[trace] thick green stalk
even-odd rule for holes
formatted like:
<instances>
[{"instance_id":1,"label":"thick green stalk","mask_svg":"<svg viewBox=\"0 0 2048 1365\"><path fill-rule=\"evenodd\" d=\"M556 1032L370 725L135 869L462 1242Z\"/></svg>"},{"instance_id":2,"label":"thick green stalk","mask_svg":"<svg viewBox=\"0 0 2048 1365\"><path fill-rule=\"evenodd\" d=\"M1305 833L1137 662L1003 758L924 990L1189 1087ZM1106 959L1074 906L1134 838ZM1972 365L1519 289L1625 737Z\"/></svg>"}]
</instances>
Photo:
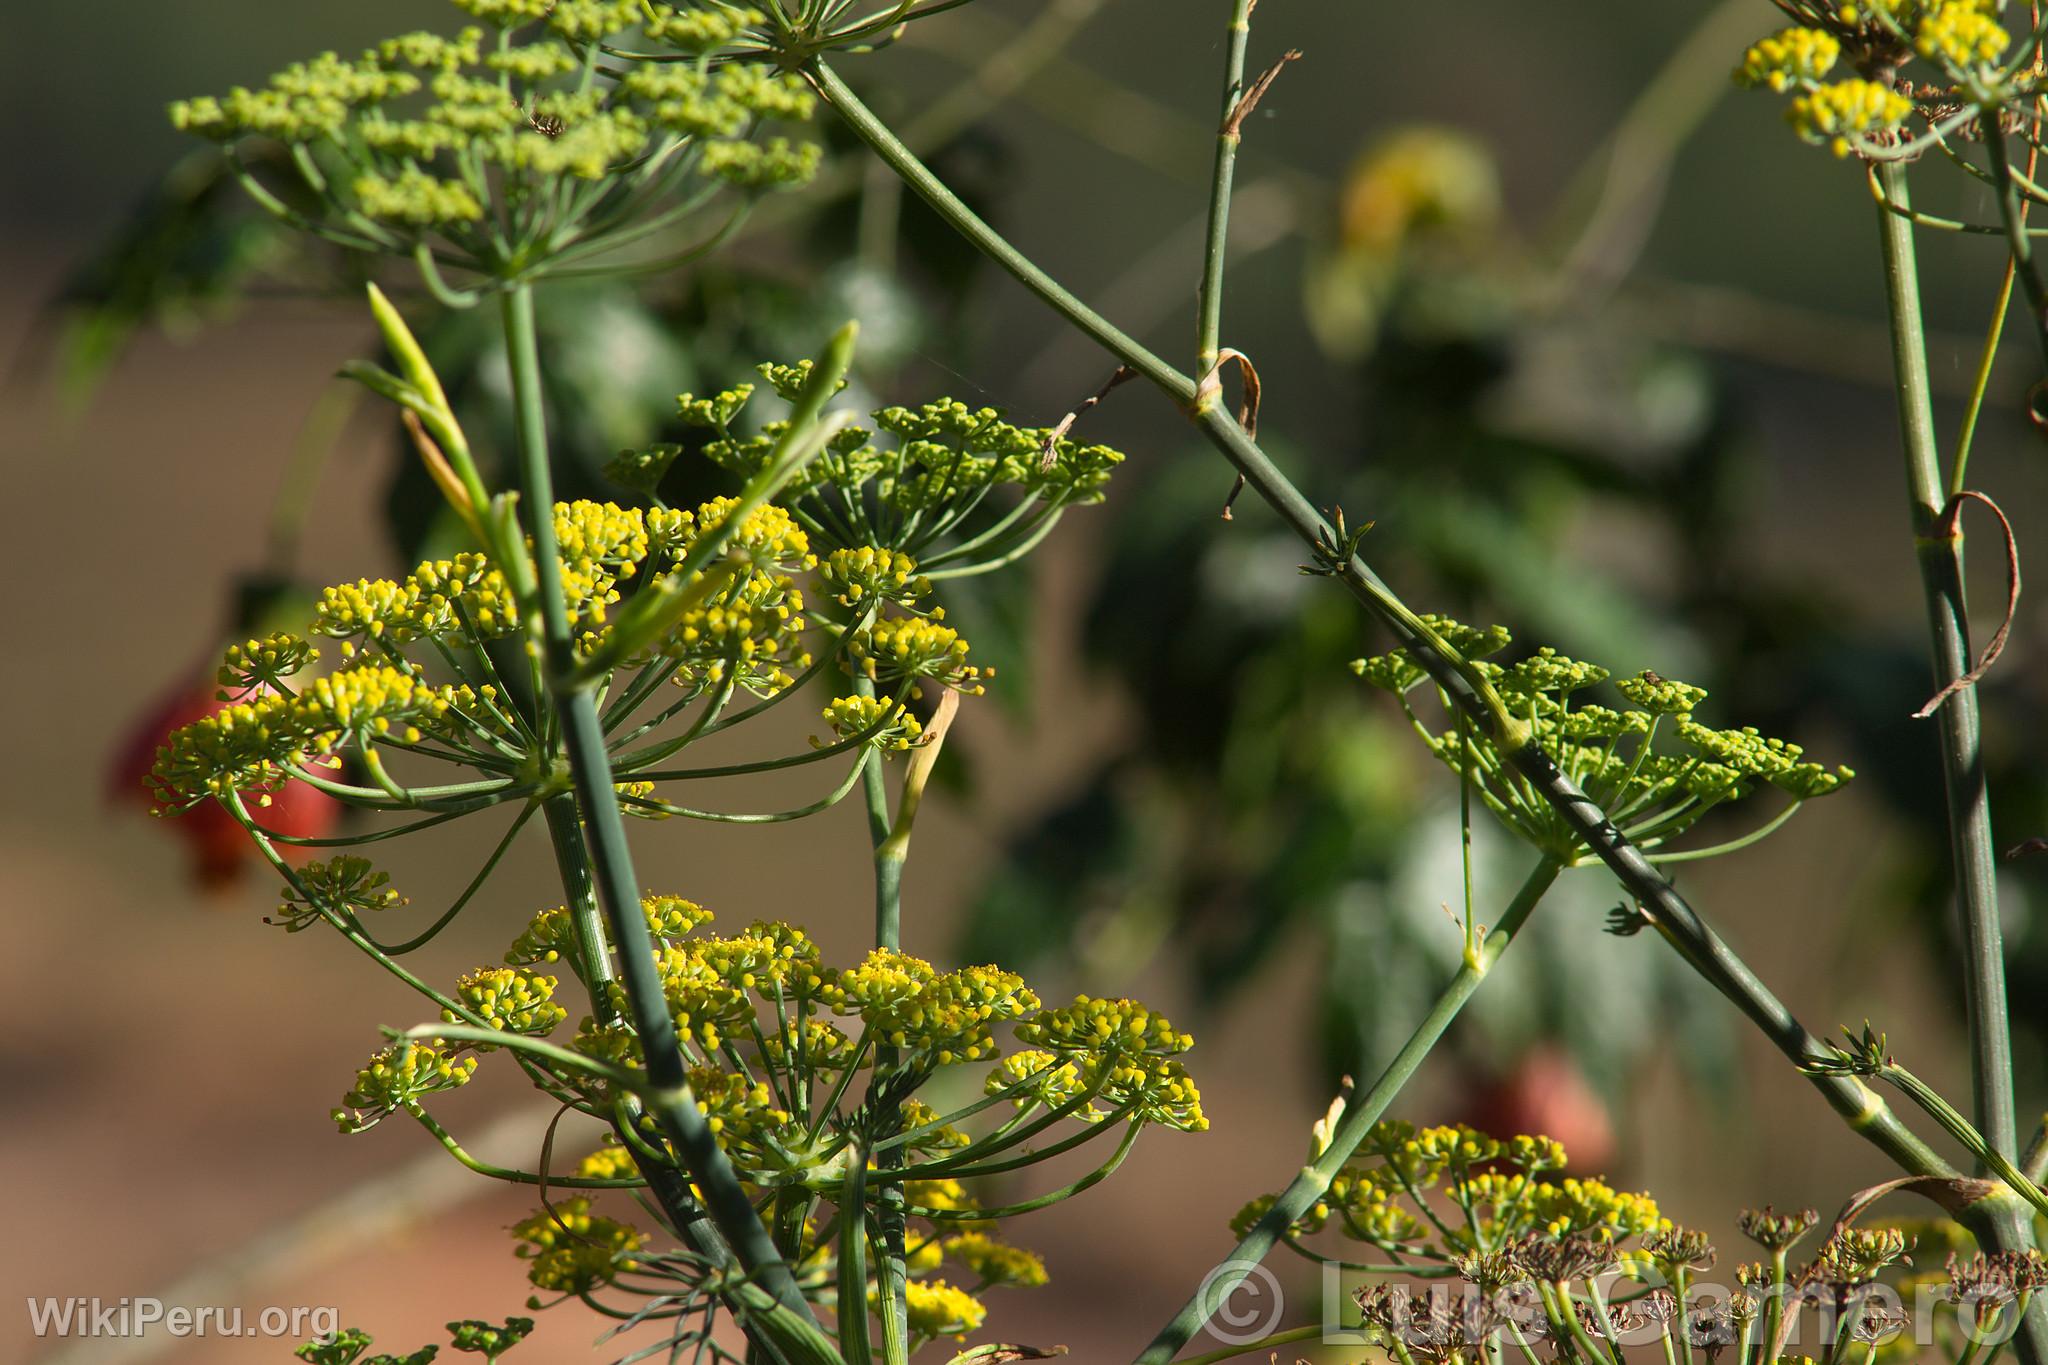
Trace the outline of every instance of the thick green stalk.
<instances>
[{"instance_id":1,"label":"thick green stalk","mask_svg":"<svg viewBox=\"0 0 2048 1365\"><path fill-rule=\"evenodd\" d=\"M573 796L565 792L542 803L576 942L577 969L588 991L594 1017L599 1024L609 1024L617 1017L608 984L615 979L615 971L590 870L591 862Z\"/></svg>"},{"instance_id":2,"label":"thick green stalk","mask_svg":"<svg viewBox=\"0 0 2048 1365\"><path fill-rule=\"evenodd\" d=\"M1213 170L1203 272L1199 293L1195 374L1198 379L1209 375L1218 365L1225 260L1227 255L1228 225L1236 155L1242 132L1232 116L1243 93L1250 16L1255 0L1232 0L1232 12L1226 40L1224 90ZM1219 390L1205 401L1219 401Z\"/></svg>"},{"instance_id":3,"label":"thick green stalk","mask_svg":"<svg viewBox=\"0 0 2048 1365\"><path fill-rule=\"evenodd\" d=\"M1327 1192L1329 1186L1474 993L1559 874L1562 865L1547 856L1537 863L1476 953L1468 959L1439 996L1432 1009L1370 1089L1347 1106L1327 1148L1297 1175L1271 1208L1245 1235L1198 1292L1155 1337L1138 1359L1139 1365L1167 1365L1293 1224Z\"/></svg>"},{"instance_id":4,"label":"thick green stalk","mask_svg":"<svg viewBox=\"0 0 2048 1365\"><path fill-rule=\"evenodd\" d=\"M546 674L586 832L593 882L618 956L632 1021L642 1044L651 1089L646 1102L700 1189L705 1210L744 1270L794 1321L798 1333L817 1334L817 1322L766 1227L761 1223L694 1098L664 996L610 770L601 723L589 689L565 685L575 663L553 524L553 498L531 285L517 283L503 294L503 321L511 375L526 530L533 540ZM669 1209L682 1228L694 1221L691 1209Z\"/></svg>"},{"instance_id":5,"label":"thick green stalk","mask_svg":"<svg viewBox=\"0 0 2048 1365\"><path fill-rule=\"evenodd\" d=\"M2018 1155L2005 975L1987 782L1982 763L1976 690L1972 684L1950 693L1936 711L1956 882L1956 905L1965 951L1965 1003L1970 1034L1975 1125L1995 1151L2008 1158ZM1930 631L1935 689L1945 690L1972 668L1963 581L1963 547L1959 526L1944 528L1945 489L1934 429L1912 225L1905 217L1881 208L1879 217L1908 496ZM1909 208L1907 173L1903 164L1886 163L1879 168L1880 184L1893 203Z\"/></svg>"}]
</instances>

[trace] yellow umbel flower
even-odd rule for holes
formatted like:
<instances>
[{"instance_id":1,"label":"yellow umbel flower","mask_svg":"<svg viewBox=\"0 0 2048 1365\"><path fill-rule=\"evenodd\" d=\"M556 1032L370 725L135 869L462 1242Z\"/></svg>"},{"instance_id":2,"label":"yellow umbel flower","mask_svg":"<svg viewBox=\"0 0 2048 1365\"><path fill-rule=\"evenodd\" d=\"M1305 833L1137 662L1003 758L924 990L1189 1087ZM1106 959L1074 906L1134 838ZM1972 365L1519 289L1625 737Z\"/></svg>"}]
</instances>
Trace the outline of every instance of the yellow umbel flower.
<instances>
[{"instance_id":1,"label":"yellow umbel flower","mask_svg":"<svg viewBox=\"0 0 2048 1365\"><path fill-rule=\"evenodd\" d=\"M949 1178L906 1181L904 1185L905 1199L908 1206L941 1227L948 1226L947 1213L974 1211L980 1208L979 1203L958 1180Z\"/></svg>"},{"instance_id":2,"label":"yellow umbel flower","mask_svg":"<svg viewBox=\"0 0 2048 1365\"><path fill-rule=\"evenodd\" d=\"M1169 1054L1185 1052L1194 1044L1190 1035L1175 1030L1168 1019L1136 1001L1125 999L1105 999L1079 995L1071 1005L1048 1010L1018 1025L1015 1031L1020 1043L1060 1051L1069 1050Z\"/></svg>"},{"instance_id":3,"label":"yellow umbel flower","mask_svg":"<svg viewBox=\"0 0 2048 1365\"><path fill-rule=\"evenodd\" d=\"M620 1271L634 1268L630 1254L648 1240L646 1235L630 1225L590 1212L589 1199L580 1197L562 1200L514 1226L517 1256L530 1261L529 1280L538 1289L566 1293L585 1293L615 1278Z\"/></svg>"},{"instance_id":4,"label":"yellow umbel flower","mask_svg":"<svg viewBox=\"0 0 2048 1365\"><path fill-rule=\"evenodd\" d=\"M578 1167L577 1176L587 1179L638 1179L640 1175L638 1166L631 1152L622 1145L606 1145L584 1157Z\"/></svg>"},{"instance_id":5,"label":"yellow umbel flower","mask_svg":"<svg viewBox=\"0 0 2048 1365\"><path fill-rule=\"evenodd\" d=\"M824 983L817 946L802 929L781 921L757 921L739 936L699 940L690 946L701 964L729 985L761 994L771 1000L817 991Z\"/></svg>"},{"instance_id":6,"label":"yellow umbel flower","mask_svg":"<svg viewBox=\"0 0 2048 1365\"><path fill-rule=\"evenodd\" d=\"M906 617L884 619L854 636L849 643L851 658L868 677L897 681L928 677L976 696L984 690L979 681L986 671L966 663L970 645L951 628L941 624L941 613L936 611L928 618Z\"/></svg>"},{"instance_id":7,"label":"yellow umbel flower","mask_svg":"<svg viewBox=\"0 0 2048 1365\"><path fill-rule=\"evenodd\" d=\"M1853 147L1851 139L1898 131L1913 109L1912 103L1896 91L1867 79L1849 79L1822 86L1794 99L1786 114L1801 138L1814 143L1826 143L1837 156L1847 156Z\"/></svg>"},{"instance_id":8,"label":"yellow umbel flower","mask_svg":"<svg viewBox=\"0 0 2048 1365\"><path fill-rule=\"evenodd\" d=\"M964 1335L979 1329L986 1316L986 1307L975 1296L940 1279L916 1279L905 1284L907 1318L910 1334L917 1339ZM871 1306L878 1304L879 1286L869 1286L869 1301Z\"/></svg>"},{"instance_id":9,"label":"yellow umbel flower","mask_svg":"<svg viewBox=\"0 0 2048 1365\"><path fill-rule=\"evenodd\" d=\"M945 1254L973 1271L986 1286L1039 1287L1049 1282L1044 1260L1034 1252L997 1241L984 1233L970 1232L948 1237L943 1244Z\"/></svg>"},{"instance_id":10,"label":"yellow umbel flower","mask_svg":"<svg viewBox=\"0 0 2048 1365\"><path fill-rule=\"evenodd\" d=\"M866 743L878 749L899 751L911 748L922 732L922 726L915 716L888 698L849 695L835 699L822 710L823 717L841 742L866 733ZM813 737L815 747L826 747L824 742Z\"/></svg>"},{"instance_id":11,"label":"yellow umbel flower","mask_svg":"<svg viewBox=\"0 0 2048 1365\"><path fill-rule=\"evenodd\" d=\"M367 1066L358 1072L354 1087L343 1097L342 1107L332 1111L339 1128L346 1133L361 1132L397 1110L415 1108L426 1095L458 1088L469 1081L478 1063L475 1057L455 1057L432 1043L408 1042L394 1044L374 1055Z\"/></svg>"},{"instance_id":12,"label":"yellow umbel flower","mask_svg":"<svg viewBox=\"0 0 2048 1365\"><path fill-rule=\"evenodd\" d=\"M1914 48L1921 56L1962 71L1996 62L2012 42L2009 33L1998 23L1990 7L1979 0L1940 0L1928 7L1915 31Z\"/></svg>"},{"instance_id":13,"label":"yellow umbel flower","mask_svg":"<svg viewBox=\"0 0 2048 1365\"><path fill-rule=\"evenodd\" d=\"M490 1027L506 1032L531 1036L545 1036L567 1017L567 1011L552 999L559 980L511 967L479 969L459 979L455 997ZM443 1018L456 1023L460 1016L444 1009ZM481 1051L491 1045L479 1045Z\"/></svg>"},{"instance_id":14,"label":"yellow umbel flower","mask_svg":"<svg viewBox=\"0 0 2048 1365\"><path fill-rule=\"evenodd\" d=\"M985 1083L985 1093L991 1096L1008 1093L1019 1110L1038 1104L1050 1109L1060 1107L1084 1093L1087 1085L1077 1064L1044 1050L1028 1049L1006 1056L990 1072ZM1072 1116L1086 1122L1098 1121L1105 1115L1091 1102L1077 1109Z\"/></svg>"},{"instance_id":15,"label":"yellow umbel flower","mask_svg":"<svg viewBox=\"0 0 2048 1365\"><path fill-rule=\"evenodd\" d=\"M826 558L820 570L821 575L843 605L854 607L872 599L908 603L931 592L930 580L916 574L916 562L908 554L883 548L861 546L834 550Z\"/></svg>"},{"instance_id":16,"label":"yellow umbel flower","mask_svg":"<svg viewBox=\"0 0 2048 1365\"><path fill-rule=\"evenodd\" d=\"M1759 41L1748 50L1735 74L1736 82L1746 86L1764 86L1781 93L1793 87L1816 84L1833 68L1840 55L1840 43L1834 36L1822 30L1802 27L1790 27Z\"/></svg>"}]
</instances>

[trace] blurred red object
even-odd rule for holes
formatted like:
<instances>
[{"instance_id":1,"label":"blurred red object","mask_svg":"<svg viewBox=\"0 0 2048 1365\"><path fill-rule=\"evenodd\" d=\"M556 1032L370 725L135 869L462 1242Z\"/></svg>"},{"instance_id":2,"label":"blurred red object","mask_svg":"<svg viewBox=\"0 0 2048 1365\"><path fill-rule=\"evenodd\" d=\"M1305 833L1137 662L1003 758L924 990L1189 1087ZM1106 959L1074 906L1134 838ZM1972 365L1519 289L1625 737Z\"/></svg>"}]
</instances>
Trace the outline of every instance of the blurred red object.
<instances>
[{"instance_id":1,"label":"blurred red object","mask_svg":"<svg viewBox=\"0 0 2048 1365\"><path fill-rule=\"evenodd\" d=\"M158 749L173 731L217 712L227 705L216 697L214 688L203 683L182 683L155 701L122 739L109 772L108 800L149 810L158 805L147 783ZM252 839L220 803L207 799L184 813L166 818L163 827L186 844L193 884L203 889L219 889L232 884L261 857ZM251 811L268 830L292 837L323 837L335 829L344 805L303 783L291 782L273 795L269 806ZM280 844L280 852L292 863L303 863L317 851Z\"/></svg>"},{"instance_id":2,"label":"blurred red object","mask_svg":"<svg viewBox=\"0 0 2048 1365\"><path fill-rule=\"evenodd\" d=\"M1615 1136L1608 1108L1567 1050L1554 1043L1542 1043L1531 1049L1504 1075L1475 1088L1465 1121L1472 1127L1501 1138L1524 1134L1549 1136L1565 1146L1571 1173L1583 1175L1603 1172L1615 1154Z\"/></svg>"}]
</instances>

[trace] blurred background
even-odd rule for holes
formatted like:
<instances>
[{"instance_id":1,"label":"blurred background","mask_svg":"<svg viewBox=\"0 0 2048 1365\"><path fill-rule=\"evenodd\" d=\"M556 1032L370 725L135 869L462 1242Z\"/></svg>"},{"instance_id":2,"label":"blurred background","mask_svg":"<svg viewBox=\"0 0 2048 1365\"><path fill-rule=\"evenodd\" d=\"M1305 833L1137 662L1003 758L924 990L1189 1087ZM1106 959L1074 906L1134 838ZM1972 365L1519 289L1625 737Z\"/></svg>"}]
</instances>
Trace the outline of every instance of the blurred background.
<instances>
[{"instance_id":1,"label":"blurred background","mask_svg":"<svg viewBox=\"0 0 2048 1365\"><path fill-rule=\"evenodd\" d=\"M1794 141L1771 98L1734 91L1726 73L1776 15L1767 3L1359 6L1264 0L1254 21L1253 64L1302 49L1247 129L1223 334L1263 376L1262 434L1313 498L1377 523L1365 552L1406 597L1629 672L1648 666L1713 688L1704 719L1786 735L1863 778L1751 852L1684 872L1684 889L1812 1029L1877 1020L1909 1066L1964 1097L1934 731L1907 718L1930 690L1889 383L1873 213L1859 170ZM200 831L151 822L129 771L169 720L201 704L220 644L312 586L408 568L436 532L383 414L351 405L328 376L373 345L347 263L306 252L260 226L162 117L168 99L257 80L290 59L460 17L425 0L331 7L122 2L8 8L0 23L16 150L0 164L0 444L9 486L8 786L1 821L0 1148L15 1235L0 1242L0 1281L25 1297L193 1293L190 1302L324 1304L403 1351L452 1318L513 1312L527 1290L504 1230L529 1209L390 1127L344 1141L326 1115L385 1025L420 1015L336 942L268 929L269 881ZM1219 521L1229 472L1156 394L1131 385L1087 417L1089 435L1131 452L1107 506L1068 518L1017 586L954 605L1001 684L967 711L910 869L907 948L1028 970L1052 998L1079 989L1153 998L1193 1032L1211 1133L1152 1136L1114 1181L1009 1231L1048 1256L1053 1288L998 1298L987 1335L1127 1359L1228 1245L1227 1218L1293 1171L1337 1074L1377 1071L1456 961L1456 788L1341 662L1388 645L1345 597L1294 572L1303 550L1249 497ZM1617 892L1596 868L1570 874L1398 1113L1556 1134L1593 1170L1715 1233L1732 1268L1741 1206L1834 1205L1891 1171L1655 939L1599 932ZM844 69L1014 241L1164 356L1188 355L1225 0L980 0ZM593 471L616 449L664 438L675 392L720 387L862 315L864 386L889 401L947 393L1049 424L1099 386L1112 365L840 147L818 188L771 204L714 266L553 301L565 491L608 496ZM636 830L643 879L739 921L786 915L845 957L868 935L865 830L851 806L797 826ZM2048 832L2040 611L2028 600L1983 695L2001 846ZM1995 241L1922 234L1932 371L1951 428L1998 285ZM2038 361L2015 319L1970 462L2036 554L2048 465L2022 407ZM2003 865L2024 1115L2045 1093L2048 859ZM423 961L444 976L486 959L557 892L537 840ZM446 1106L452 1125L510 1156L540 1127L515 1089L473 1085ZM395 851L393 880L423 906L461 886L488 833ZM488 347L456 322L429 339L486 431L500 399ZM602 1323L564 1308L546 1316L522 1360L585 1360ZM1915 202L1982 219L1974 181L1930 167ZM1481 918L1521 877L1520 858L1481 834ZM174 1345L165 1361L283 1360L285 1342ZM36 1358L26 1315L0 1308L0 1359ZM1979 609L2003 600L1996 543L1979 536ZM1313 1271L1279 1266L1306 1318Z\"/></svg>"}]
</instances>

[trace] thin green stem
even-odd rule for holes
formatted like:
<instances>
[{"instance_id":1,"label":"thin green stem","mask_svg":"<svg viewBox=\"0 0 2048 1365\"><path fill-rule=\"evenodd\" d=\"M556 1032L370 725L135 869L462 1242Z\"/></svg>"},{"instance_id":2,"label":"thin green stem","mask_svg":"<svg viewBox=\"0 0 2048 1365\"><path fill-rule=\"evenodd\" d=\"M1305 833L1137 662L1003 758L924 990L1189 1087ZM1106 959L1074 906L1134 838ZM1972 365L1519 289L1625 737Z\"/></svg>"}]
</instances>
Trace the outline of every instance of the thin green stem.
<instances>
[{"instance_id":1,"label":"thin green stem","mask_svg":"<svg viewBox=\"0 0 2048 1365\"><path fill-rule=\"evenodd\" d=\"M2015 280L2016 263L2008 256L1993 312L1956 439L1955 453L1951 465L1948 490L1951 498L1960 495L1967 486L1966 473L1976 428L1988 391L2008 313Z\"/></svg>"},{"instance_id":2,"label":"thin green stem","mask_svg":"<svg viewBox=\"0 0 2048 1365\"><path fill-rule=\"evenodd\" d=\"M1433 1007L1372 1087L1348 1106L1326 1149L1300 1173L1223 1261L1195 1297L1183 1306L1137 1358L1139 1365L1166 1365L1206 1323L1212 1312L1273 1248L1283 1234L1327 1191L1330 1185L1475 992L1558 875L1561 865L1549 857L1538 860L1475 956L1463 964L1439 996Z\"/></svg>"},{"instance_id":3,"label":"thin green stem","mask_svg":"<svg viewBox=\"0 0 2048 1365\"><path fill-rule=\"evenodd\" d=\"M1224 274L1234 167L1241 134L1234 112L1244 89L1244 77L1251 13L1256 0L1233 0L1226 40L1224 88L1211 183L1203 272L1199 292L1195 375L1199 379L1210 374L1218 365ZM1220 388L1198 402L1220 402Z\"/></svg>"},{"instance_id":4,"label":"thin green stem","mask_svg":"<svg viewBox=\"0 0 2048 1365\"><path fill-rule=\"evenodd\" d=\"M1324 1328L1319 1324L1284 1330L1260 1339L1187 1358L1182 1365L1214 1365L1241 1355L1261 1351L1295 1342L1320 1338Z\"/></svg>"},{"instance_id":5,"label":"thin green stem","mask_svg":"<svg viewBox=\"0 0 2048 1365\"><path fill-rule=\"evenodd\" d=\"M2009 161L2005 130L2001 125L2003 109L1989 108L1979 114L1978 125L1986 146L1999 206L2001 221L2007 236L2010 258L2027 298L2034 333L2048 361L2048 287L2033 256L2033 241L2026 224L2020 188ZM1904 169L1901 165L1883 168L1896 174L1896 193L1890 177L1886 182L1888 197L1906 206ZM1891 254L1887 247L1888 278Z\"/></svg>"}]
</instances>

